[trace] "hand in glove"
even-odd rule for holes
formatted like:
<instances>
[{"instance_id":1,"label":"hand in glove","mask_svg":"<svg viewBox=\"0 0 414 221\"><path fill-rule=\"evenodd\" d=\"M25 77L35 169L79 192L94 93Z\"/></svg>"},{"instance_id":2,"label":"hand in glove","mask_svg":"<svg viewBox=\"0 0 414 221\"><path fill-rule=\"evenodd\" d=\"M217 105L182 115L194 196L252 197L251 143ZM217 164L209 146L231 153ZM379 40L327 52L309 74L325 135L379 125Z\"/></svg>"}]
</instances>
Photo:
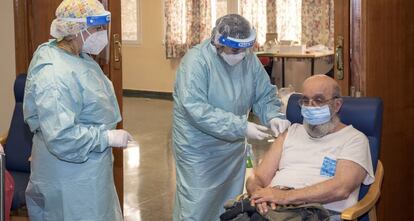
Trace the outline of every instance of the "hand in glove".
<instances>
[{"instance_id":1,"label":"hand in glove","mask_svg":"<svg viewBox=\"0 0 414 221\"><path fill-rule=\"evenodd\" d=\"M269 123L272 131L273 131L275 137L276 137L281 133L282 133L291 125L290 121L284 119L276 118L272 118Z\"/></svg>"},{"instance_id":2,"label":"hand in glove","mask_svg":"<svg viewBox=\"0 0 414 221\"><path fill-rule=\"evenodd\" d=\"M268 130L268 128L267 127L250 122L247 123L246 134L247 138L252 139L262 140L271 136L270 134L264 132Z\"/></svg>"},{"instance_id":3,"label":"hand in glove","mask_svg":"<svg viewBox=\"0 0 414 221\"><path fill-rule=\"evenodd\" d=\"M109 146L114 147L120 147L124 148L127 147L128 143L128 141L134 141L133 137L125 130L119 129L117 130L109 130L107 134L108 134L108 142Z\"/></svg>"}]
</instances>

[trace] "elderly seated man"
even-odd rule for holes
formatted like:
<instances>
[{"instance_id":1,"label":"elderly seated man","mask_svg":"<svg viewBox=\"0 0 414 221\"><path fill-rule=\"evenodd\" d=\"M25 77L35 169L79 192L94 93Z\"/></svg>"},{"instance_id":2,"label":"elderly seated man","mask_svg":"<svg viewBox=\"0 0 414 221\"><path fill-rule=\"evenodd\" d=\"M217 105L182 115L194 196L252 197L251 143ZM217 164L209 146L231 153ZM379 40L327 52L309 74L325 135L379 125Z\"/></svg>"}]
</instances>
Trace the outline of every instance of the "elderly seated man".
<instances>
[{"instance_id":1,"label":"elderly seated man","mask_svg":"<svg viewBox=\"0 0 414 221\"><path fill-rule=\"evenodd\" d=\"M254 170L252 175L248 178L246 186L251 202L262 213L267 213L269 209L268 204L272 209L277 205L311 203L321 203L335 219L339 218L339 213L357 202L360 184L371 184L374 180L374 176L370 153L368 140L366 136L351 125L346 125L341 122L337 114L342 104L339 85L331 78L324 75L314 75L304 81L303 86L303 96L299 101L304 119L303 124L294 124L284 133L278 137L264 157L260 165ZM289 187L294 189L284 190L276 187Z\"/></svg>"}]
</instances>

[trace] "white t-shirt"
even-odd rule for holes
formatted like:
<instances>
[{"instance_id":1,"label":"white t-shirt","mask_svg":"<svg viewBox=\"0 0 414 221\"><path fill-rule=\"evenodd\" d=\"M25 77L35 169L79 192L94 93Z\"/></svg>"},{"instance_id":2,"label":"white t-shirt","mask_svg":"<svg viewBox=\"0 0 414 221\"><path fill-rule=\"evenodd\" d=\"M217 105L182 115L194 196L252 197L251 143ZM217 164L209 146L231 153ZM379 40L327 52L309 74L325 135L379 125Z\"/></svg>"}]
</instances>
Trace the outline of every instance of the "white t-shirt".
<instances>
[{"instance_id":1,"label":"white t-shirt","mask_svg":"<svg viewBox=\"0 0 414 221\"><path fill-rule=\"evenodd\" d=\"M332 178L335 172L337 159L349 160L358 164L366 170L367 174L363 182L366 186L374 181L374 175L368 140L364 134L354 128L350 125L334 133L325 136L321 138L313 138L309 136L302 124L293 124L289 129L283 145L283 149L278 171L272 181L270 186L276 186L276 185L296 188L303 188ZM347 199L330 203L324 205L327 209L340 212L346 208L353 206L358 200L359 186Z\"/></svg>"}]
</instances>

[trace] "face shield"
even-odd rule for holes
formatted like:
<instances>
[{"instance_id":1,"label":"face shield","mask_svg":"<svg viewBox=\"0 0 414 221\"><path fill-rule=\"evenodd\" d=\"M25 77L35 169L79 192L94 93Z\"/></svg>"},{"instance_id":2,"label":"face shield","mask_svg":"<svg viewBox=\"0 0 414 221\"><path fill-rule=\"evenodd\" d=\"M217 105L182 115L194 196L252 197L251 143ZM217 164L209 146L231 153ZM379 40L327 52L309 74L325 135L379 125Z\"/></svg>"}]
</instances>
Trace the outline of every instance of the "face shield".
<instances>
[{"instance_id":1,"label":"face shield","mask_svg":"<svg viewBox=\"0 0 414 221\"><path fill-rule=\"evenodd\" d=\"M93 27L97 27L97 31L105 31L107 36L107 43L105 47L97 54L93 57L100 63L108 64L109 62L110 53L109 49L110 37L111 36L110 32L110 26L111 16L110 12L106 11L104 14L88 16L84 18L62 18L62 20L72 22L85 23L87 28ZM91 36L91 33L86 29L80 33L83 41L85 42L85 38L87 38L83 36ZM83 34L86 32L88 34Z\"/></svg>"},{"instance_id":2,"label":"face shield","mask_svg":"<svg viewBox=\"0 0 414 221\"><path fill-rule=\"evenodd\" d=\"M256 39L256 33L254 29L251 29L249 38L243 39L239 39L223 35L220 36L218 40L220 45L226 46L231 48L240 49L245 49L253 47L254 44Z\"/></svg>"},{"instance_id":3,"label":"face shield","mask_svg":"<svg viewBox=\"0 0 414 221\"><path fill-rule=\"evenodd\" d=\"M225 61L231 66L233 66L239 63L243 60L246 55L247 51L255 44L256 37L256 33L254 29L251 29L248 37L246 38L241 39L232 37L225 35L220 34L217 39L217 41L218 45L225 46L220 50L219 54L223 59Z\"/></svg>"},{"instance_id":4,"label":"face shield","mask_svg":"<svg viewBox=\"0 0 414 221\"><path fill-rule=\"evenodd\" d=\"M71 22L85 23L87 27L96 26L106 26L110 24L111 18L111 13L107 11L106 12L100 15L95 15L87 16L84 18L60 18L61 20Z\"/></svg>"}]
</instances>

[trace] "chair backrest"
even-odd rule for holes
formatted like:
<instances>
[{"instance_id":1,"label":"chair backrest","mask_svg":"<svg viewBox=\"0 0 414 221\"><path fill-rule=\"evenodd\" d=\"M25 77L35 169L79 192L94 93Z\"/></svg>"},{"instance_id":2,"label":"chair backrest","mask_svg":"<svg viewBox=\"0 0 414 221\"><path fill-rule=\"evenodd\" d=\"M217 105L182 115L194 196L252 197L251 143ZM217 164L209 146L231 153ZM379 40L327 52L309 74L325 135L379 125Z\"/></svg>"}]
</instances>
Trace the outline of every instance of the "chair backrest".
<instances>
[{"instance_id":1,"label":"chair backrest","mask_svg":"<svg viewBox=\"0 0 414 221\"><path fill-rule=\"evenodd\" d=\"M342 122L347 125L351 125L363 133L368 137L373 165L374 173L376 169L380 151L382 120L383 106L381 98L367 97L356 98L354 97L343 97L343 104L339 112L339 115ZM289 99L286 112L287 118L292 123L302 123L303 119L301 112L301 108L297 102L301 98L301 94L292 94ZM359 200L367 193L369 186L361 185L359 196Z\"/></svg>"},{"instance_id":2,"label":"chair backrest","mask_svg":"<svg viewBox=\"0 0 414 221\"><path fill-rule=\"evenodd\" d=\"M23 101L26 78L26 74L20 74L16 79L14 84L15 106L9 130L5 146L6 162L6 168L11 171L30 172L30 163L28 160L31 154L33 133L30 130L27 124L25 124L23 114Z\"/></svg>"}]
</instances>

